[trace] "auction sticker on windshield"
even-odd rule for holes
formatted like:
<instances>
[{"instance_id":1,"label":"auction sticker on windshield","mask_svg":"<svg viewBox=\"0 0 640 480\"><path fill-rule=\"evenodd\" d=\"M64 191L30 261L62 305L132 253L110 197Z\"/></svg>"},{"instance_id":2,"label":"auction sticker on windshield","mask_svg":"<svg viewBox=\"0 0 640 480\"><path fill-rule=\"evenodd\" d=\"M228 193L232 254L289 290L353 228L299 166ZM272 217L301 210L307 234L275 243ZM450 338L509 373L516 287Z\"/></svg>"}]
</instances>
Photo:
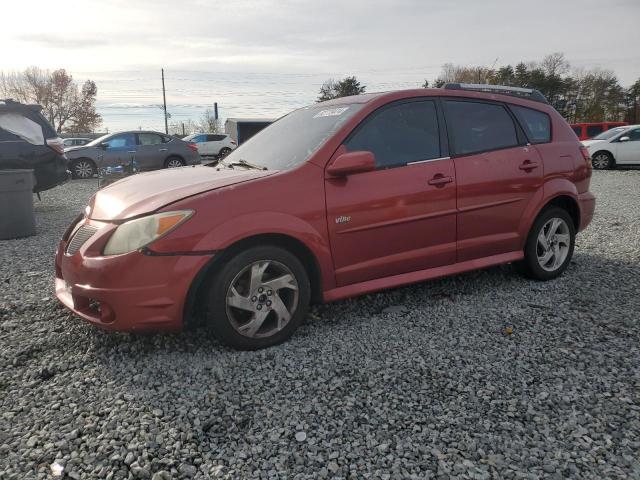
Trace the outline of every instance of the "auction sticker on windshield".
<instances>
[{"instance_id":1,"label":"auction sticker on windshield","mask_svg":"<svg viewBox=\"0 0 640 480\"><path fill-rule=\"evenodd\" d=\"M317 113L312 118L327 117L334 116L338 116L345 112L350 107L338 107L340 108L335 108L323 110Z\"/></svg>"}]
</instances>

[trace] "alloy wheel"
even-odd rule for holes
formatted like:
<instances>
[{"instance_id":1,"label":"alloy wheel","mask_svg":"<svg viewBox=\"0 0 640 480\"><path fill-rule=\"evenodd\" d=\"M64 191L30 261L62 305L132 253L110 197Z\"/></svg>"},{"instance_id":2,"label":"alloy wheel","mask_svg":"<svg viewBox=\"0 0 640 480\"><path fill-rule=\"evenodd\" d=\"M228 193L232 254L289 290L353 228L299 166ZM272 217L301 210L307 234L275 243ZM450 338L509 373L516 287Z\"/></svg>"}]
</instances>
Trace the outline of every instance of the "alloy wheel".
<instances>
[{"instance_id":1,"label":"alloy wheel","mask_svg":"<svg viewBox=\"0 0 640 480\"><path fill-rule=\"evenodd\" d=\"M241 270L232 281L227 291L226 302L226 308L228 319L235 330L241 335L251 338L263 338L272 336L284 329L295 313L298 306L299 294L298 283L294 275L288 267L281 263L273 260L263 260L252 263Z\"/></svg>"},{"instance_id":2,"label":"alloy wheel","mask_svg":"<svg viewBox=\"0 0 640 480\"><path fill-rule=\"evenodd\" d=\"M90 178L93 174L93 166L89 162L85 161L79 161L74 164L74 173L77 178Z\"/></svg>"},{"instance_id":3,"label":"alloy wheel","mask_svg":"<svg viewBox=\"0 0 640 480\"><path fill-rule=\"evenodd\" d=\"M167 168L173 168L182 167L183 165L183 163L178 159L172 159L167 162Z\"/></svg>"},{"instance_id":4,"label":"alloy wheel","mask_svg":"<svg viewBox=\"0 0 640 480\"><path fill-rule=\"evenodd\" d=\"M597 169L605 169L609 167L609 157L607 154L603 153L599 153L593 157L592 162L593 167Z\"/></svg>"},{"instance_id":5,"label":"alloy wheel","mask_svg":"<svg viewBox=\"0 0 640 480\"><path fill-rule=\"evenodd\" d=\"M541 268L548 272L553 272L562 266L566 259L569 253L571 245L571 238L569 226L562 218L550 218L544 225L540 231L537 240L537 245L536 249L538 262Z\"/></svg>"}]
</instances>

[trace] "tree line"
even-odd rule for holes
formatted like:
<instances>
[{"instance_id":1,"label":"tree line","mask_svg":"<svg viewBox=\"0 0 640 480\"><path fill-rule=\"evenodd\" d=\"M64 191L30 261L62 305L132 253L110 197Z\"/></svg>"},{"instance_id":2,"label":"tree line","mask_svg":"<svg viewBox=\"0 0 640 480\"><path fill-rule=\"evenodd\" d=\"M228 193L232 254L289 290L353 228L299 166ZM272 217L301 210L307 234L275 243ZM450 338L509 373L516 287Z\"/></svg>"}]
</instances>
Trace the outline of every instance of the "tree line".
<instances>
[{"instance_id":1,"label":"tree line","mask_svg":"<svg viewBox=\"0 0 640 480\"><path fill-rule=\"evenodd\" d=\"M37 67L30 67L21 72L0 72L0 99L9 98L28 104L40 104L43 108L42 112L58 133L65 132L93 132L102 122L101 116L96 112L95 103L98 90L96 84L91 80L87 80L80 86L65 69L58 69L53 71L43 70Z\"/></svg>"},{"instance_id":2,"label":"tree line","mask_svg":"<svg viewBox=\"0 0 640 480\"><path fill-rule=\"evenodd\" d=\"M498 67L477 66L473 67L448 63L443 66L440 74L431 84L427 80L420 86L424 88L433 87L438 88L447 83L472 83L501 85L537 89L545 96L551 105L570 123L610 121L626 121L632 124L640 123L640 78L628 88L624 88L613 71L595 68L591 69L572 69L570 64L562 53L554 53L546 56L539 62L521 62L515 65L506 65ZM338 81L328 80L320 89L318 101L322 101L349 95L357 95L365 92L366 88L356 77L352 76Z\"/></svg>"}]
</instances>

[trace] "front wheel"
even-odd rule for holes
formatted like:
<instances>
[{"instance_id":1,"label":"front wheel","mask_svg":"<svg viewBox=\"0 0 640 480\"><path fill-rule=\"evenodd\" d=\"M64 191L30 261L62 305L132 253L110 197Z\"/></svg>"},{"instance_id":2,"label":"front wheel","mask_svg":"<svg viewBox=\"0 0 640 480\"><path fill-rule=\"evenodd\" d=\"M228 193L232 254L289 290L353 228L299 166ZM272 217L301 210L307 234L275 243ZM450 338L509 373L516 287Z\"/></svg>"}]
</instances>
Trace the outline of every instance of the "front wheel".
<instances>
[{"instance_id":1,"label":"front wheel","mask_svg":"<svg viewBox=\"0 0 640 480\"><path fill-rule=\"evenodd\" d=\"M80 159L72 161L71 165L71 169L72 175L74 179L83 179L92 178L96 174L96 170L95 165L91 160L85 159Z\"/></svg>"},{"instance_id":2,"label":"front wheel","mask_svg":"<svg viewBox=\"0 0 640 480\"><path fill-rule=\"evenodd\" d=\"M184 161L181 158L174 156L168 158L165 162L165 168L174 168L181 167L185 165Z\"/></svg>"},{"instance_id":3,"label":"front wheel","mask_svg":"<svg viewBox=\"0 0 640 480\"><path fill-rule=\"evenodd\" d=\"M525 259L516 265L519 271L529 278L545 281L555 278L562 274L567 267L572 258L575 242L575 227L571 218L565 209L553 207L540 214L530 232L525 248Z\"/></svg>"},{"instance_id":4,"label":"front wheel","mask_svg":"<svg viewBox=\"0 0 640 480\"><path fill-rule=\"evenodd\" d=\"M307 313L310 299L310 285L308 276L301 262L296 256L281 248L273 246L262 246L252 248L240 253L223 265L209 286L207 322L216 337L225 344L240 350L254 350L278 344L289 338L303 321Z\"/></svg>"},{"instance_id":5,"label":"front wheel","mask_svg":"<svg viewBox=\"0 0 640 480\"><path fill-rule=\"evenodd\" d=\"M592 158L592 165L594 169L602 170L606 169L610 169L614 167L614 161L612 156L610 153L601 151L596 153Z\"/></svg>"}]
</instances>

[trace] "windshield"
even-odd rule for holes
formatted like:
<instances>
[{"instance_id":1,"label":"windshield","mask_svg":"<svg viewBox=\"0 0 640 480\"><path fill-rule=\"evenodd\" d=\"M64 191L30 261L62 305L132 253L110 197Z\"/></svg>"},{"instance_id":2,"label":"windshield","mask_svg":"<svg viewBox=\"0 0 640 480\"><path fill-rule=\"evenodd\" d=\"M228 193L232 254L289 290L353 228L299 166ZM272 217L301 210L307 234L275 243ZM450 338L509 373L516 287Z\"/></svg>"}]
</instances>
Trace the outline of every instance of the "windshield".
<instances>
[{"instance_id":1,"label":"windshield","mask_svg":"<svg viewBox=\"0 0 640 480\"><path fill-rule=\"evenodd\" d=\"M249 140L241 145L225 158L224 163L229 164L243 161L272 170L283 170L290 169L306 161L351 117L362 108L362 104L350 104L346 105L325 106L319 105L306 107L296 110L283 117L259 132Z\"/></svg>"},{"instance_id":2,"label":"windshield","mask_svg":"<svg viewBox=\"0 0 640 480\"><path fill-rule=\"evenodd\" d=\"M606 140L611 138L623 132L628 128L626 127L617 127L601 133L593 138L593 140Z\"/></svg>"},{"instance_id":3,"label":"windshield","mask_svg":"<svg viewBox=\"0 0 640 480\"><path fill-rule=\"evenodd\" d=\"M113 134L106 134L86 144L86 146L97 146Z\"/></svg>"}]
</instances>

